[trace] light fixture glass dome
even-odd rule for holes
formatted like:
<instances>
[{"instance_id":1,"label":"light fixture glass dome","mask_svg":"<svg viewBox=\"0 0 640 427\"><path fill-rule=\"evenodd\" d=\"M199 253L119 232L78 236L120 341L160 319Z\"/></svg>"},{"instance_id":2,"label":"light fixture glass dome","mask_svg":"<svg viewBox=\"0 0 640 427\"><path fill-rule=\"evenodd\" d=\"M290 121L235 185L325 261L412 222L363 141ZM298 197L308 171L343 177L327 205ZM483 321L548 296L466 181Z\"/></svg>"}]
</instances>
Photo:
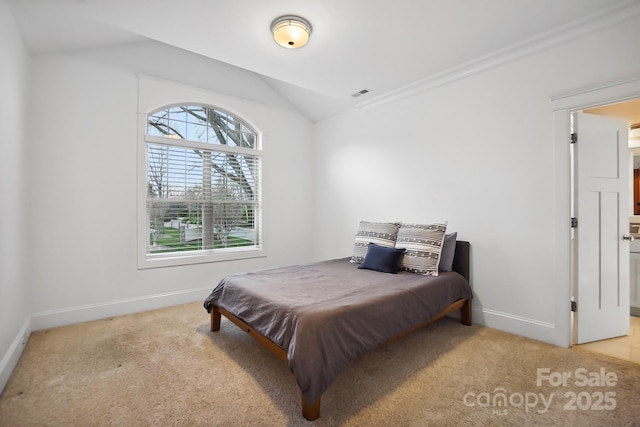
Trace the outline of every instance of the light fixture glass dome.
<instances>
[{"instance_id":1,"label":"light fixture glass dome","mask_svg":"<svg viewBox=\"0 0 640 427\"><path fill-rule=\"evenodd\" d=\"M272 22L271 29L275 42L279 45L286 48L298 48L306 45L309 40L312 28L309 22L302 18L297 16L287 15L278 18Z\"/></svg>"}]
</instances>

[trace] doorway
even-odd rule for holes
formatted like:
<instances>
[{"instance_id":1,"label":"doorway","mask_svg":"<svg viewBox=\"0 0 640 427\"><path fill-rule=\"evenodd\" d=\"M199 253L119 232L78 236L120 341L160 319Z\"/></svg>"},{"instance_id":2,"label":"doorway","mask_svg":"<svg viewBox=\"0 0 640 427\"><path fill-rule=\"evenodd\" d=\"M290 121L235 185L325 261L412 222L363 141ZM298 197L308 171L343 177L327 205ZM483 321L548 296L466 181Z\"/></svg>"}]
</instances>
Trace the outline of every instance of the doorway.
<instances>
[{"instance_id":1,"label":"doorway","mask_svg":"<svg viewBox=\"0 0 640 427\"><path fill-rule=\"evenodd\" d=\"M554 276L558 282L556 294L556 318L555 329L557 333L555 341L558 345L568 347L573 344L574 328L574 314L570 308L570 301L574 294L574 290L572 286L572 267L571 212L571 199L569 195L572 185L571 181L570 154L567 148L568 142L568 136L571 132L571 113L624 102L640 98L640 74L629 79L608 82L579 90L556 95L551 97L554 121L555 199L556 206L555 213ZM578 307L581 301L577 300Z\"/></svg>"},{"instance_id":2,"label":"doorway","mask_svg":"<svg viewBox=\"0 0 640 427\"><path fill-rule=\"evenodd\" d=\"M582 210L577 213L583 223L585 218L593 220L587 226L572 230L572 260L574 264L572 283L572 297L578 300L578 309L573 314L573 326L572 343L577 344L593 343L590 348L608 351L619 348L619 343L601 341L628 339L631 311L636 310L640 311L638 274L640 270L640 246L634 247L633 238L639 236L640 217L635 214L640 203L637 190L640 170L634 171L634 156L632 144L627 139L629 128L640 121L640 98L626 101L585 109L580 113L572 113L576 123L589 124L584 129L578 125L578 145L572 152L578 151L579 155L575 155L573 172L579 191L572 198ZM621 181L616 193L612 193L612 184L616 174ZM607 168L610 172L601 176L600 172ZM583 153L590 151L597 154L590 156ZM589 171L585 171L585 163L589 164ZM614 197L614 201L604 202L608 198ZM591 202L591 198L598 198L596 203ZM616 159L619 165L612 168ZM621 348L629 350L629 344ZM607 153L614 157L607 158Z\"/></svg>"}]
</instances>

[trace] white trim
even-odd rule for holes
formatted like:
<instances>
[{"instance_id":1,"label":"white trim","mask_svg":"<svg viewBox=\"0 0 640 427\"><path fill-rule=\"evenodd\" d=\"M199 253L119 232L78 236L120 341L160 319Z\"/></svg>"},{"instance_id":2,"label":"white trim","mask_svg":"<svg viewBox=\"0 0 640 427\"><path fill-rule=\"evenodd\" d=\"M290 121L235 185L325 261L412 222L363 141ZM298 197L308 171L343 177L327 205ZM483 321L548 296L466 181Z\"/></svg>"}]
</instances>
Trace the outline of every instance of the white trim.
<instances>
[{"instance_id":1,"label":"white trim","mask_svg":"<svg viewBox=\"0 0 640 427\"><path fill-rule=\"evenodd\" d=\"M206 105L220 109L234 116L241 117L244 122L258 134L262 134L261 126L255 122L255 117L274 108L275 107L246 99L235 97L205 88L168 80L150 75L138 73L138 113L144 116L144 126L146 130L146 119L147 115L169 105L179 105L184 103L186 98L191 103ZM262 149L261 140L256 141L258 151Z\"/></svg>"},{"instance_id":2,"label":"white trim","mask_svg":"<svg viewBox=\"0 0 640 427\"><path fill-rule=\"evenodd\" d=\"M212 91L141 74L138 74L138 110L137 185L136 189L137 207L137 266L139 270L162 267L167 267L265 257L262 226L265 220L262 194L264 183L262 182L265 153L263 149L263 134L260 127L246 117L253 117L266 110L266 106L250 101L234 98ZM147 213L146 208L147 164L147 142L184 146L188 143L182 140L147 135L147 127L148 113L174 105L184 105L185 103L206 106L224 111L241 119L247 127L256 132L256 147L252 149L211 144L201 144L190 140L188 145L214 151L238 153L254 156L259 159L260 175L258 182L258 198L254 202L260 209L260 215L256 224L258 235L258 245L245 249L236 248L226 251L218 249L208 252L199 251L191 253L169 254L156 256L147 254Z\"/></svg>"},{"instance_id":3,"label":"white trim","mask_svg":"<svg viewBox=\"0 0 640 427\"><path fill-rule=\"evenodd\" d=\"M119 300L46 311L32 314L31 327L34 331L73 324L105 318L135 313L202 300L211 292L212 287L205 287L178 291ZM206 318L203 307L203 318Z\"/></svg>"},{"instance_id":4,"label":"white trim","mask_svg":"<svg viewBox=\"0 0 640 427\"><path fill-rule=\"evenodd\" d=\"M572 327L570 305L571 290L570 269L570 219L571 215L570 202L570 174L569 141L570 130L569 113L600 105L609 104L631 99L640 98L640 75L598 84L551 97L554 121L555 185L554 192L555 210L555 222L554 227L555 243L553 279L556 284L556 334L553 342L561 346L568 347L572 340Z\"/></svg>"},{"instance_id":5,"label":"white trim","mask_svg":"<svg viewBox=\"0 0 640 427\"><path fill-rule=\"evenodd\" d=\"M569 115L562 112L554 112L554 140L553 151L555 167L554 171L555 185L552 189L553 211L554 215L553 230L554 241L552 243L553 259L551 280L555 283L553 287L555 294L551 296L554 306L556 329L554 339L548 341L562 347L569 347L570 343L571 318L570 303L571 292L569 288L570 278L570 244L571 230L570 226L571 208L570 189L571 185L569 140L570 130Z\"/></svg>"},{"instance_id":6,"label":"white trim","mask_svg":"<svg viewBox=\"0 0 640 427\"><path fill-rule=\"evenodd\" d=\"M199 252L190 254L187 252L183 253L175 253L175 255L157 254L145 255L143 262L139 262L138 269L142 270L145 269L197 264L219 262L268 257L263 248L250 247L249 249L235 248L226 252L222 249L217 249L215 253L205 253Z\"/></svg>"},{"instance_id":7,"label":"white trim","mask_svg":"<svg viewBox=\"0 0 640 427\"><path fill-rule=\"evenodd\" d=\"M597 107L602 105L615 103L637 98L640 90L640 75L633 75L615 80L600 83L551 96L550 98L553 104L553 111L568 110L574 110Z\"/></svg>"},{"instance_id":8,"label":"white trim","mask_svg":"<svg viewBox=\"0 0 640 427\"><path fill-rule=\"evenodd\" d=\"M538 320L511 314L489 309L480 309L479 311L482 315L496 318L497 317L507 319L507 321L513 321L513 320L541 327L552 329L556 326L553 323L540 321Z\"/></svg>"},{"instance_id":9,"label":"white trim","mask_svg":"<svg viewBox=\"0 0 640 427\"><path fill-rule=\"evenodd\" d=\"M22 354L31 331L31 320L29 317L23 324L18 333L15 337L8 349L0 361L0 394L6 385Z\"/></svg>"},{"instance_id":10,"label":"white trim","mask_svg":"<svg viewBox=\"0 0 640 427\"><path fill-rule=\"evenodd\" d=\"M473 323L496 329L510 333L546 342L550 342L555 329L554 323L545 322L533 319L493 310L480 308L474 308L472 315Z\"/></svg>"},{"instance_id":11,"label":"white trim","mask_svg":"<svg viewBox=\"0 0 640 427\"><path fill-rule=\"evenodd\" d=\"M471 61L467 62L413 82L396 89L356 104L360 108L367 109L399 100L454 82L495 67L506 64L553 47L579 38L603 29L612 27L616 24L640 15L640 4L635 0L619 5L577 21L569 23L557 29L536 36L529 39L498 50Z\"/></svg>"}]
</instances>

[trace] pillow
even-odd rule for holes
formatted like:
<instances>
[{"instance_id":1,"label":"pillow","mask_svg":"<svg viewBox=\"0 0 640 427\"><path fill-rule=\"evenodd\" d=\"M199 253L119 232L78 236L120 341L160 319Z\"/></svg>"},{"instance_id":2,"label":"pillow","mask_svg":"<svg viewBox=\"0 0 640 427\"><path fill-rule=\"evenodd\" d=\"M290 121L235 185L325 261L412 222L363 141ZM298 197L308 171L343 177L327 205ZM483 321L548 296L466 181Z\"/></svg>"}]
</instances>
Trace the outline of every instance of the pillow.
<instances>
[{"instance_id":1,"label":"pillow","mask_svg":"<svg viewBox=\"0 0 640 427\"><path fill-rule=\"evenodd\" d=\"M380 246L394 248L396 242L396 238L400 224L398 223L378 223L361 221L357 232L355 236L355 240L353 252L350 262L355 263L361 263L367 253L369 243L375 243Z\"/></svg>"},{"instance_id":2,"label":"pillow","mask_svg":"<svg viewBox=\"0 0 640 427\"><path fill-rule=\"evenodd\" d=\"M455 253L457 236L457 232L445 234L445 235L442 247L439 266L439 271L447 272L452 271L452 267Z\"/></svg>"},{"instance_id":3,"label":"pillow","mask_svg":"<svg viewBox=\"0 0 640 427\"><path fill-rule=\"evenodd\" d=\"M367 269L387 273L391 273L395 274L398 272L400 263L405 250L404 248L400 249L380 246L374 243L369 243L367 253L358 268L361 269Z\"/></svg>"},{"instance_id":4,"label":"pillow","mask_svg":"<svg viewBox=\"0 0 640 427\"><path fill-rule=\"evenodd\" d=\"M397 235L396 248L406 248L400 268L404 270L426 275L430 275L437 276L442 246L447 224L445 223L423 224L406 224L402 223Z\"/></svg>"}]
</instances>

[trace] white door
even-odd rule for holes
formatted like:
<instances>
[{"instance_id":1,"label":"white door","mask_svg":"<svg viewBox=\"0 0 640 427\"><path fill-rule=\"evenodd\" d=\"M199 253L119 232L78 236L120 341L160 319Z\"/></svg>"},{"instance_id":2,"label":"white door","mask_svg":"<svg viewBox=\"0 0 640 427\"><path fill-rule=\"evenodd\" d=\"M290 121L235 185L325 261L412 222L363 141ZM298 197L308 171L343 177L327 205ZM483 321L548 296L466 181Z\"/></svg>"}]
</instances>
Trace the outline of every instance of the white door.
<instances>
[{"instance_id":1,"label":"white door","mask_svg":"<svg viewBox=\"0 0 640 427\"><path fill-rule=\"evenodd\" d=\"M628 334L630 310L629 267L629 214L630 176L628 140L628 123L622 119L579 113L574 116L574 130L577 134L577 142L574 146L575 158L575 213L577 220L575 235L576 284L574 298L577 304L575 327L577 328L576 340L579 344Z\"/></svg>"}]
</instances>

